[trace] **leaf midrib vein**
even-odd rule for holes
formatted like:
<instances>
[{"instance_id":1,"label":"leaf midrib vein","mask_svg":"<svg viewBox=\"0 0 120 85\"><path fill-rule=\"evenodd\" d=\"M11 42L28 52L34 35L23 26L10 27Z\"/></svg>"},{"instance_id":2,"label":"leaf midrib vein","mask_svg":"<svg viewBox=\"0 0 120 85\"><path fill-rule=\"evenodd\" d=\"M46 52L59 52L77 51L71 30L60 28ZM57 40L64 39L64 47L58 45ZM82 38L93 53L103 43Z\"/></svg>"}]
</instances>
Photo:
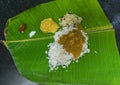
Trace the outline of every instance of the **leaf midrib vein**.
<instances>
[{"instance_id":1,"label":"leaf midrib vein","mask_svg":"<svg viewBox=\"0 0 120 85\"><path fill-rule=\"evenodd\" d=\"M5 41L10 43L23 42L34 41L41 40L52 39L53 37L54 36L50 36L48 37L43 37L39 38L29 39L20 40L10 41Z\"/></svg>"},{"instance_id":2,"label":"leaf midrib vein","mask_svg":"<svg viewBox=\"0 0 120 85\"><path fill-rule=\"evenodd\" d=\"M5 42L11 43L24 42L34 41L41 40L53 39L53 36L49 36L47 37L43 37L31 39L18 40L13 40L9 41L11 40ZM106 28L108 29L100 30L96 30L90 31L86 31L88 34L101 32L110 31L115 29L112 28Z\"/></svg>"}]
</instances>

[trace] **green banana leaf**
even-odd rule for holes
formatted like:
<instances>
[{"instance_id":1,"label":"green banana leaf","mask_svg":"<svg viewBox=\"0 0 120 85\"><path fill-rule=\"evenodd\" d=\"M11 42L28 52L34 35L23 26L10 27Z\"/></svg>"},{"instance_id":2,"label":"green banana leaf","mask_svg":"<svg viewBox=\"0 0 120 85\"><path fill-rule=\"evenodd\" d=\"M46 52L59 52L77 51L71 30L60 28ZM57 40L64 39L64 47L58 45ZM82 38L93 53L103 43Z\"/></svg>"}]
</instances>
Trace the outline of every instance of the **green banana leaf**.
<instances>
[{"instance_id":1,"label":"green banana leaf","mask_svg":"<svg viewBox=\"0 0 120 85\"><path fill-rule=\"evenodd\" d=\"M71 85L69 84L76 85L108 85L119 85L120 83L120 59L116 43L114 30L111 24L105 15L99 4L97 0L56 0L47 3L41 4L33 8L29 9L18 15L9 19L8 20L8 24L6 28L7 32L6 37L6 41L4 41L12 56L18 70L23 76L32 81L48 85L62 85L66 84ZM87 32L87 34L88 32L90 53L85 55L84 57L80 58L78 63L72 63L65 69L61 68L61 67L56 71L49 72L49 66L47 56L47 54L45 54L45 51L48 50L48 44L53 41L53 35L55 34L49 33L45 33L41 32L40 27L39 29L40 23L43 19L51 17L54 21L58 23L58 19L69 11L83 18L82 24L83 30ZM25 32L26 33L20 33L18 30L20 26L23 22L27 24L27 28ZM37 31L36 35L31 38L29 38L29 33L33 30Z\"/></svg>"}]
</instances>

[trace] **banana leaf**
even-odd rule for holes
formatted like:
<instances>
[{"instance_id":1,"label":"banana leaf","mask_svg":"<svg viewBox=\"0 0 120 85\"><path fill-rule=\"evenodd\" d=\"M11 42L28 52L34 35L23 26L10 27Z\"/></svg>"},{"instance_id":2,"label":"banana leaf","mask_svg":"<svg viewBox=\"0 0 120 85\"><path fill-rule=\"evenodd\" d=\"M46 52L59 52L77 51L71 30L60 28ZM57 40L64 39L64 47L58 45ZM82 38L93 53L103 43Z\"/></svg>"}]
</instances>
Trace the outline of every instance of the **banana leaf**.
<instances>
[{"instance_id":1,"label":"banana leaf","mask_svg":"<svg viewBox=\"0 0 120 85\"><path fill-rule=\"evenodd\" d=\"M116 43L115 37L115 33L113 27L105 15L99 4L97 0L57 0L42 4L41 4L33 8L27 10L20 14L16 15L16 16L9 19L8 20L6 28L7 32L6 34L5 32L6 41L4 41L6 46L9 50L11 54L16 66L18 70L23 76L32 81L48 85L62 85L66 84L71 85L69 84L76 85L88 84L93 85L116 85L120 84L120 59ZM90 53L85 55L84 57L80 58L78 63L72 63L65 69L61 68L61 67L56 71L49 72L49 66L47 56L47 54L45 54L45 51L48 50L48 43L53 42L53 38L54 34L50 33L45 33L41 32L40 27L39 29L40 23L43 19L51 17L54 21L58 23L58 19L65 14L67 13L65 12L71 12L83 18L82 24L83 30L87 32L87 34L88 32ZM18 30L20 26L23 22L27 24L27 28L25 32L26 33L20 33ZM29 33L34 29L37 33L31 38L29 37Z\"/></svg>"}]
</instances>

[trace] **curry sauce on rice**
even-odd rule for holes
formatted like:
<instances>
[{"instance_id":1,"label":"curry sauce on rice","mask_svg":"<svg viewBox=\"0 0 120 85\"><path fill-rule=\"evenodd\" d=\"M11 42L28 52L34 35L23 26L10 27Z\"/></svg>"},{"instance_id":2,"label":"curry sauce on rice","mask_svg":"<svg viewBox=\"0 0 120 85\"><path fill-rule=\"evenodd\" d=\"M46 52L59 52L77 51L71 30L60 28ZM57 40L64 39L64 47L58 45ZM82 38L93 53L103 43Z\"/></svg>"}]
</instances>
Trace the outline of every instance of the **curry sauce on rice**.
<instances>
[{"instance_id":1,"label":"curry sauce on rice","mask_svg":"<svg viewBox=\"0 0 120 85\"><path fill-rule=\"evenodd\" d=\"M48 56L48 60L50 69L50 71L55 70L57 70L59 67L60 66L64 68L68 67L69 64L73 61L79 61L77 60L85 54L85 53L89 53L91 51L88 48L88 38L87 33L84 32L81 27L80 24L82 20L82 18L76 15L71 13L67 13L67 14L63 16L63 17L59 19L59 23L62 28L63 29L61 29L56 32L54 30L55 34L54 37L54 41L48 45L49 48L47 52ZM55 27L54 24L53 27Z\"/></svg>"}]
</instances>

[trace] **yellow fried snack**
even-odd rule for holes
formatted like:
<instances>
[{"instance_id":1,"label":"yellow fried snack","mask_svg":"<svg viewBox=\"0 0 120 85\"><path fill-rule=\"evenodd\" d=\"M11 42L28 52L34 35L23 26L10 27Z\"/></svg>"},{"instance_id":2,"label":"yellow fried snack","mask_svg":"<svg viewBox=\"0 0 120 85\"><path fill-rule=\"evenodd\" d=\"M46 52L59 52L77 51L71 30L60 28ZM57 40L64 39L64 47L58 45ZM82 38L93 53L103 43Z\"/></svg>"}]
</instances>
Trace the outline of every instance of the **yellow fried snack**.
<instances>
[{"instance_id":1,"label":"yellow fried snack","mask_svg":"<svg viewBox=\"0 0 120 85\"><path fill-rule=\"evenodd\" d=\"M40 27L41 31L43 32L47 32L47 33L51 32L54 33L58 30L59 26L51 19L53 18L49 18L45 19L41 22Z\"/></svg>"}]
</instances>

